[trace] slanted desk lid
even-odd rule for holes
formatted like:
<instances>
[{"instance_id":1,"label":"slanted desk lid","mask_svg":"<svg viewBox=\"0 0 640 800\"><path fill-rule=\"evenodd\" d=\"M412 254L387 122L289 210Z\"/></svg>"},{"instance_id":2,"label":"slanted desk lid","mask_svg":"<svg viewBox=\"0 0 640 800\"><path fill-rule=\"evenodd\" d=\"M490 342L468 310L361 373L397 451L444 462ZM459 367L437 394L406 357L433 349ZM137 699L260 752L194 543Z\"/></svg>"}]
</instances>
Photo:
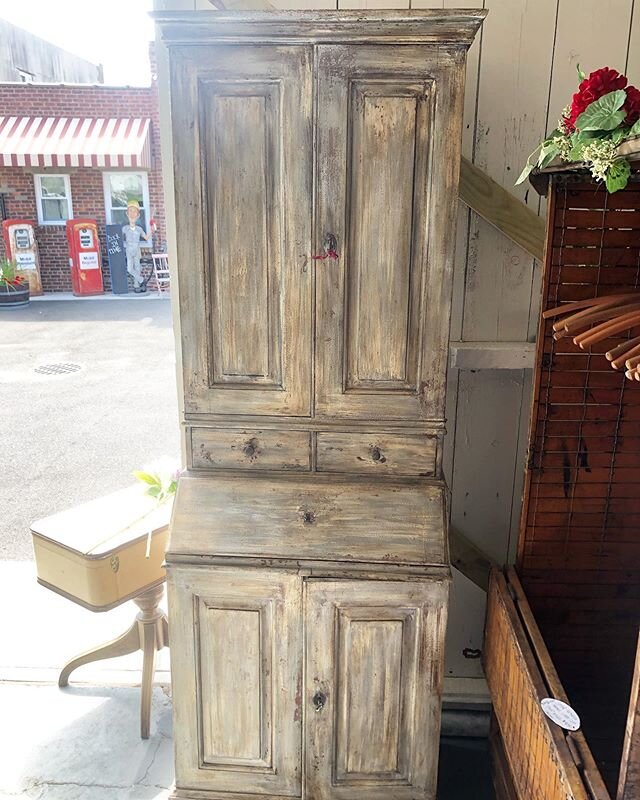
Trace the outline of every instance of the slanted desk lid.
<instances>
[{"instance_id":1,"label":"slanted desk lid","mask_svg":"<svg viewBox=\"0 0 640 800\"><path fill-rule=\"evenodd\" d=\"M50 540L82 555L95 558L103 557L116 548L167 527L171 513L172 501L158 505L155 499L145 494L146 487L140 483L127 488L99 498L51 516L36 521L30 526L33 534Z\"/></svg>"},{"instance_id":2,"label":"slanted desk lid","mask_svg":"<svg viewBox=\"0 0 640 800\"><path fill-rule=\"evenodd\" d=\"M193 555L322 561L448 566L445 515L444 488L440 483L379 481L348 479L338 482L334 476L314 475L273 477L238 477L229 475L195 476L191 473L180 478L174 509L167 555Z\"/></svg>"}]
</instances>

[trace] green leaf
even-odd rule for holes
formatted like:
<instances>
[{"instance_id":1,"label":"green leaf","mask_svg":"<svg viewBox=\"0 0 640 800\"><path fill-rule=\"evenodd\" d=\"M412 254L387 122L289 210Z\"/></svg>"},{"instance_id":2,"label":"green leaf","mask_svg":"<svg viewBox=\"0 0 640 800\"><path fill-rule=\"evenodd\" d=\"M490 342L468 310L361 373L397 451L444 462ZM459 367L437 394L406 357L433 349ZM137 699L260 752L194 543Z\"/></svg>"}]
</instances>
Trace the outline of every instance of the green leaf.
<instances>
[{"instance_id":1,"label":"green leaf","mask_svg":"<svg viewBox=\"0 0 640 800\"><path fill-rule=\"evenodd\" d=\"M132 475L139 480L143 482L153 486L158 484L157 476L151 474L143 471L133 471Z\"/></svg>"},{"instance_id":2,"label":"green leaf","mask_svg":"<svg viewBox=\"0 0 640 800\"><path fill-rule=\"evenodd\" d=\"M609 193L613 193L622 189L626 186L631 172L630 163L624 159L619 159L613 163L607 172L606 179L606 188Z\"/></svg>"},{"instance_id":3,"label":"green leaf","mask_svg":"<svg viewBox=\"0 0 640 800\"><path fill-rule=\"evenodd\" d=\"M530 163L527 163L524 168L514 185L518 185L522 183L527 179L531 172L534 168L534 165Z\"/></svg>"},{"instance_id":4,"label":"green leaf","mask_svg":"<svg viewBox=\"0 0 640 800\"><path fill-rule=\"evenodd\" d=\"M161 493L162 490L160 485L153 485L155 486L150 486L146 493L150 496L155 497L157 498Z\"/></svg>"},{"instance_id":5,"label":"green leaf","mask_svg":"<svg viewBox=\"0 0 640 800\"><path fill-rule=\"evenodd\" d=\"M601 135L601 131L594 131L588 130L586 131L576 131L572 134L571 139L574 144L585 144L595 138L599 138Z\"/></svg>"},{"instance_id":6,"label":"green leaf","mask_svg":"<svg viewBox=\"0 0 640 800\"><path fill-rule=\"evenodd\" d=\"M633 125L628 132L627 136L635 136L640 135L640 119L633 124Z\"/></svg>"},{"instance_id":7,"label":"green leaf","mask_svg":"<svg viewBox=\"0 0 640 800\"><path fill-rule=\"evenodd\" d=\"M552 162L555 157L559 155L560 151L556 144L552 143L542 147L541 150L537 165L539 169L544 169Z\"/></svg>"},{"instance_id":8,"label":"green leaf","mask_svg":"<svg viewBox=\"0 0 640 800\"><path fill-rule=\"evenodd\" d=\"M613 131L610 138L616 145L625 139L629 137L630 133L630 127L624 127Z\"/></svg>"},{"instance_id":9,"label":"green leaf","mask_svg":"<svg viewBox=\"0 0 640 800\"><path fill-rule=\"evenodd\" d=\"M619 126L626 116L626 111L621 110L627 97L624 89L616 89L616 91L606 94L586 107L576 121L576 128L580 131L611 131Z\"/></svg>"},{"instance_id":10,"label":"green leaf","mask_svg":"<svg viewBox=\"0 0 640 800\"><path fill-rule=\"evenodd\" d=\"M568 154L568 161L573 162L583 161L583 152L585 144L579 141L574 144L572 148Z\"/></svg>"}]
</instances>

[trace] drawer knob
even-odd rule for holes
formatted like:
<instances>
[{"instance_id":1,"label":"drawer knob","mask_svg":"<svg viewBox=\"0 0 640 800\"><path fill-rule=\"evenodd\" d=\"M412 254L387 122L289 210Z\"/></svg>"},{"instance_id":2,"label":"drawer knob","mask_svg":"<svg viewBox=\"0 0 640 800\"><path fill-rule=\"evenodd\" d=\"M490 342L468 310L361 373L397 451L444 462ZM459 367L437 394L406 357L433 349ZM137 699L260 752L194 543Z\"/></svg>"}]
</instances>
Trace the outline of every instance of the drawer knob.
<instances>
[{"instance_id":1,"label":"drawer knob","mask_svg":"<svg viewBox=\"0 0 640 800\"><path fill-rule=\"evenodd\" d=\"M247 441L243 447L243 452L245 456L252 460L258 456L259 452L259 444L258 440L254 437Z\"/></svg>"},{"instance_id":2,"label":"drawer knob","mask_svg":"<svg viewBox=\"0 0 640 800\"><path fill-rule=\"evenodd\" d=\"M319 713L325 705L327 700L327 696L322 691L318 691L313 695L312 701L315 711Z\"/></svg>"},{"instance_id":3,"label":"drawer knob","mask_svg":"<svg viewBox=\"0 0 640 800\"><path fill-rule=\"evenodd\" d=\"M314 524L316 520L315 513L311 510L303 510L302 517L304 524Z\"/></svg>"},{"instance_id":4,"label":"drawer knob","mask_svg":"<svg viewBox=\"0 0 640 800\"><path fill-rule=\"evenodd\" d=\"M386 458L378 446L374 446L371 452L371 456L374 462L379 463L386 463Z\"/></svg>"}]
</instances>

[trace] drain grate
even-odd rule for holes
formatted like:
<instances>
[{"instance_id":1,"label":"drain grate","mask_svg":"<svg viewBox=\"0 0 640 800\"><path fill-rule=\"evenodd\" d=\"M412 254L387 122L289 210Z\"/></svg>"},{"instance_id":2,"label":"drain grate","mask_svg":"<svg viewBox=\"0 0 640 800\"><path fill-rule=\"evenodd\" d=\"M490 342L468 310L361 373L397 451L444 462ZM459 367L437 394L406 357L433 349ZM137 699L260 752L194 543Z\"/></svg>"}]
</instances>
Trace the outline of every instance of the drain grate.
<instances>
[{"instance_id":1,"label":"drain grate","mask_svg":"<svg viewBox=\"0 0 640 800\"><path fill-rule=\"evenodd\" d=\"M46 364L35 368L34 371L39 374L49 375L53 375L77 372L82 369L81 365L69 363L59 363L57 364Z\"/></svg>"}]
</instances>

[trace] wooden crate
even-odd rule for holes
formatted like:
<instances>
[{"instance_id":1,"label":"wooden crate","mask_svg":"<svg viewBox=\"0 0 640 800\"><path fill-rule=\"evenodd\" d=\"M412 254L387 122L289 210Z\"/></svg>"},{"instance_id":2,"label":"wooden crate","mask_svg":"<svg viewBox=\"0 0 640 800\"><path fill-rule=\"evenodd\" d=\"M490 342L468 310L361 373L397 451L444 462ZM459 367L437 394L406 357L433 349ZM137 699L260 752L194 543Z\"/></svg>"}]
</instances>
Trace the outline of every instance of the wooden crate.
<instances>
[{"instance_id":1,"label":"wooden crate","mask_svg":"<svg viewBox=\"0 0 640 800\"><path fill-rule=\"evenodd\" d=\"M615 791L621 759L640 615L640 387L612 369L602 354L623 337L608 340L589 351L582 351L568 339L552 340L551 321L542 321L539 329L525 491L518 556L518 572L549 651L573 704L580 710L585 733L611 792ZM552 176L549 197L547 242L542 302L543 310L571 301L640 288L640 184L634 179L627 189L609 196L604 188L573 174Z\"/></svg>"}]
</instances>

